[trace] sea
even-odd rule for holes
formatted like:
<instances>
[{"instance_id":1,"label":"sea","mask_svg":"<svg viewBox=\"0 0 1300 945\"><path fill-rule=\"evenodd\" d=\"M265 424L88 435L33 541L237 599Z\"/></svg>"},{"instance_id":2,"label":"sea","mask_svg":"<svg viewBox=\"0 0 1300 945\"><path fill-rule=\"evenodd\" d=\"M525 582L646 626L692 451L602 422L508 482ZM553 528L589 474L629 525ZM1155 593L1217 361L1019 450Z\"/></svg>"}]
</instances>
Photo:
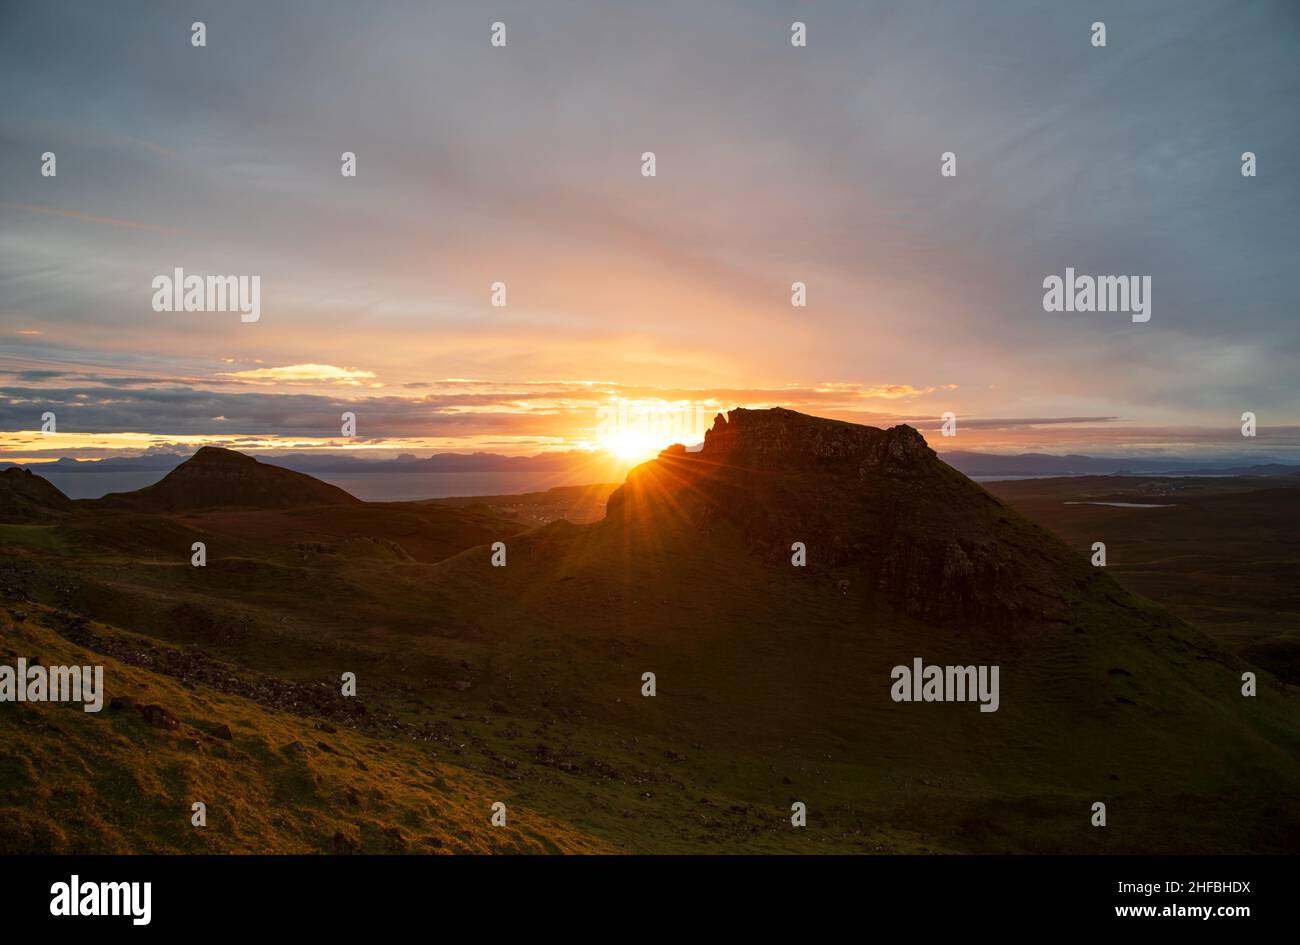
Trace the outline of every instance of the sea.
<instances>
[{"instance_id":1,"label":"sea","mask_svg":"<svg viewBox=\"0 0 1300 945\"><path fill-rule=\"evenodd\" d=\"M312 474L317 478L330 483L365 501L409 501L446 497L508 495L544 491L556 486L591 484L561 472L395 472L349 473L344 475ZM40 473L70 498L99 498L108 493L133 491L150 485L162 478L165 472L50 472Z\"/></svg>"}]
</instances>

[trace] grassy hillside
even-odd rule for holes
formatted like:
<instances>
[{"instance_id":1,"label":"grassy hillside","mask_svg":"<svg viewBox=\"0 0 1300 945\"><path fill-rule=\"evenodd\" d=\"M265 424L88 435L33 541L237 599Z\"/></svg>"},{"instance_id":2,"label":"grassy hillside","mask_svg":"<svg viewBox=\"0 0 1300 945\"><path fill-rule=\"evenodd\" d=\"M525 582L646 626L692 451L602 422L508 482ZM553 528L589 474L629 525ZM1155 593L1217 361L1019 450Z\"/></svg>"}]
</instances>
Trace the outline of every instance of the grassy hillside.
<instances>
[{"instance_id":1,"label":"grassy hillside","mask_svg":"<svg viewBox=\"0 0 1300 945\"><path fill-rule=\"evenodd\" d=\"M8 853L118 853L589 852L609 849L609 845L520 802L511 784L432 757L428 747L411 739L377 738L285 711L272 711L253 700L181 681L71 644L51 627L59 617L42 609L4 623L3 660L12 665L15 655L38 656L47 665L104 665L109 697L135 704L91 713L62 704L7 704L0 713L0 847ZM178 719L174 730L149 724L136 706L160 705ZM92 629L137 652L150 643L96 626ZM491 803L507 803L507 825L490 825ZM207 827L192 826L192 803L207 805Z\"/></svg>"},{"instance_id":2,"label":"grassy hillside","mask_svg":"<svg viewBox=\"0 0 1300 945\"><path fill-rule=\"evenodd\" d=\"M1278 852L1300 850L1300 716L1294 691L1264 671L1256 699L1240 696L1240 672L1252 667L1205 634L1088 566L1085 551L1063 543L936 459L913 433L803 424L759 432L761 446L665 457L633 472L603 521L578 526L562 520L528 531L489 505L366 504L345 509L227 510L161 515L80 512L49 526L5 525L23 538L0 548L0 599L7 656L108 664L110 693L167 706L185 725L173 733L146 727L133 709L92 717L65 707L0 706L5 748L0 796L25 849L316 849L384 850L396 826L407 849L605 849L659 852ZM1001 666L1001 709L982 714L974 703L893 703L889 670L916 657L932 662ZM217 821L196 839L183 799L198 790L218 792L240 823ZM752 468L753 457L810 434L785 463ZM490 802L507 802L515 835L488 826ZM790 537L808 541L810 566L789 566ZM190 540L209 541L208 567L189 567ZM336 695L341 672L358 674L357 699ZM1093 802L1107 803L1109 827L1089 825ZM507 542L507 566L492 567L490 541ZM790 826L792 802L808 805L808 827ZM642 697L642 673L656 673L658 695ZM230 725L232 741L208 738L217 724ZM62 819L68 790L81 814Z\"/></svg>"},{"instance_id":3,"label":"grassy hillside","mask_svg":"<svg viewBox=\"0 0 1300 945\"><path fill-rule=\"evenodd\" d=\"M1132 589L1162 603L1179 616L1203 628L1236 654L1268 669L1292 685L1300 684L1300 593L1294 577L1300 568L1300 476L1225 478L1093 477L989 483L989 488L1025 514L1055 531L1082 555L1096 540L1107 542L1109 571ZM1130 508L1091 504L1100 502L1122 502L1161 506L1157 508Z\"/></svg>"}]
</instances>

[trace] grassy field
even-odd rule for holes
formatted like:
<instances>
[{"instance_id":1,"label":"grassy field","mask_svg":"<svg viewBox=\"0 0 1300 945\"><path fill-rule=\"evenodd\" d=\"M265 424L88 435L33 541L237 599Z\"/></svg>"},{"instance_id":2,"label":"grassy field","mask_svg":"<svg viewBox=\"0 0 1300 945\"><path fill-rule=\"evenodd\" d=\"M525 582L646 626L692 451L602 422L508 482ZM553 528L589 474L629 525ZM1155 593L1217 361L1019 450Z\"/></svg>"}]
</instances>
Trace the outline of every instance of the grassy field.
<instances>
[{"instance_id":1,"label":"grassy field","mask_svg":"<svg viewBox=\"0 0 1300 945\"><path fill-rule=\"evenodd\" d=\"M1092 477L988 483L988 489L1059 535L1084 555L1095 540L1107 543L1108 568L1124 585L1166 606L1169 610L1205 630L1238 655L1267 668L1292 685L1300 684L1300 587L1294 578L1300 571L1300 476L1274 478L1208 478ZM1159 508L1124 508L1079 503L1108 501L1167 506Z\"/></svg>"}]
</instances>

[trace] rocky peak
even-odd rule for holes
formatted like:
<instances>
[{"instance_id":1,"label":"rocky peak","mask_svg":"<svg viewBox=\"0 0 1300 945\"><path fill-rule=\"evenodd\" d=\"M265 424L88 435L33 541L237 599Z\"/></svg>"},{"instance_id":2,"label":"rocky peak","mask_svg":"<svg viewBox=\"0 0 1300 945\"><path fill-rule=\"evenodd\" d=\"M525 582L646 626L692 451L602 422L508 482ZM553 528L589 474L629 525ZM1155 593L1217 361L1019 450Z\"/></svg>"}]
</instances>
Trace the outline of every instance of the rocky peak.
<instances>
[{"instance_id":1,"label":"rocky peak","mask_svg":"<svg viewBox=\"0 0 1300 945\"><path fill-rule=\"evenodd\" d=\"M736 408L725 417L718 413L712 428L706 433L701 459L750 468L787 469L793 467L853 462L864 468L879 467L886 464L915 465L937 460L921 434L911 426L899 425L887 430L810 416L783 408L756 410Z\"/></svg>"},{"instance_id":2,"label":"rocky peak","mask_svg":"<svg viewBox=\"0 0 1300 945\"><path fill-rule=\"evenodd\" d=\"M1042 619L1048 610L1061 606L1089 569L1058 541L1019 516L976 483L940 461L916 429L905 424L884 430L777 409L737 409L717 418L700 452L690 453L675 445L630 473L626 484L610 496L607 508L611 522L689 519L701 535L724 525L744 535L754 552L787 568L793 541L805 542L812 568L828 568L841 575L856 572L859 580L884 593L912 615L955 621Z\"/></svg>"}]
</instances>

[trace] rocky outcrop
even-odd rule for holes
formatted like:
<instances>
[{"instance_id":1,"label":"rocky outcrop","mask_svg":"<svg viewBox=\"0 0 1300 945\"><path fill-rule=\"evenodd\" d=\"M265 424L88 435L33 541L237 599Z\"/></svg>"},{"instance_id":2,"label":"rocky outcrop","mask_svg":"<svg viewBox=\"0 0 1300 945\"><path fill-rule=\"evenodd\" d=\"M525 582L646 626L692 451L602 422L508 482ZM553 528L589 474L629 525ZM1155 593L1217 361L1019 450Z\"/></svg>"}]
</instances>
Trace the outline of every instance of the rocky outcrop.
<instances>
[{"instance_id":1,"label":"rocky outcrop","mask_svg":"<svg viewBox=\"0 0 1300 945\"><path fill-rule=\"evenodd\" d=\"M910 426L902 425L886 430L809 416L786 409L752 410L737 408L727 416L718 415L711 430L706 433L700 458L742 466L762 468L804 468L853 462L864 470L877 469L887 463L914 466L937 458L920 433Z\"/></svg>"},{"instance_id":2,"label":"rocky outcrop","mask_svg":"<svg viewBox=\"0 0 1300 945\"><path fill-rule=\"evenodd\" d=\"M609 498L608 515L612 523L642 517L686 515L705 533L722 523L743 533L754 552L788 567L793 542L805 543L809 568L854 573L849 585L861 583L915 617L930 620L1028 621L1049 618L1090 575L1077 556L1051 535L1024 519L970 479L943 463L913 426L901 425L885 430L774 409L736 410L717 418L698 453L675 445L631 472L626 483Z\"/></svg>"}]
</instances>

